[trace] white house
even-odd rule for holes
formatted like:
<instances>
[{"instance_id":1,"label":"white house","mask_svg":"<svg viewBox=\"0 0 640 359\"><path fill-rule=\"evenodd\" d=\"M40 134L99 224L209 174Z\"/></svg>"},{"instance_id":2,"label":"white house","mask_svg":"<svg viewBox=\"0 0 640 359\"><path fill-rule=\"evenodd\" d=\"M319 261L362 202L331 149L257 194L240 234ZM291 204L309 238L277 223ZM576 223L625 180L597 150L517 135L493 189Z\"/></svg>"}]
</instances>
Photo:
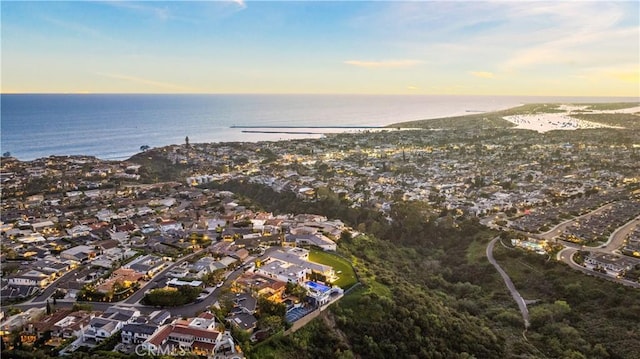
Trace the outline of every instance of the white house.
<instances>
[{"instance_id":1,"label":"white house","mask_svg":"<svg viewBox=\"0 0 640 359\"><path fill-rule=\"evenodd\" d=\"M38 271L34 270L30 270L14 277L8 278L8 284L10 285L29 286L44 287L50 283L50 276Z\"/></svg>"},{"instance_id":2,"label":"white house","mask_svg":"<svg viewBox=\"0 0 640 359\"><path fill-rule=\"evenodd\" d=\"M140 344L144 342L148 339L157 331L159 327L157 325L153 325L142 323L138 324L127 324L122 327L121 336L121 342L125 344Z\"/></svg>"},{"instance_id":3,"label":"white house","mask_svg":"<svg viewBox=\"0 0 640 359\"><path fill-rule=\"evenodd\" d=\"M117 320L99 317L93 317L89 323L88 327L84 328L82 335L82 342L89 342L94 341L98 343L108 338L113 335L119 330L123 327L123 323Z\"/></svg>"}]
</instances>

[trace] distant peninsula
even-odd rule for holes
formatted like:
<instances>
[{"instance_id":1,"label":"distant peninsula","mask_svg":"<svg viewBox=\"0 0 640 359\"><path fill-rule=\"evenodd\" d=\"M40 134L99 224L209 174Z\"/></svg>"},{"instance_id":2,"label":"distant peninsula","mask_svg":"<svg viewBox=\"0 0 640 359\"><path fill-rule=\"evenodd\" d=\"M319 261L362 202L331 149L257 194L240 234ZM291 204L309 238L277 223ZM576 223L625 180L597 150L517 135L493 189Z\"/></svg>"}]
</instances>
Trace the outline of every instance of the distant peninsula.
<instances>
[{"instance_id":1,"label":"distant peninsula","mask_svg":"<svg viewBox=\"0 0 640 359\"><path fill-rule=\"evenodd\" d=\"M460 116L404 122L391 124L387 128L458 129L469 128L480 129L492 129L505 128L527 129L539 132L545 132L553 130L566 130L596 128L617 128L640 129L637 115L640 114L640 102L628 102L630 103L556 104L528 104L504 110L482 113L476 113Z\"/></svg>"}]
</instances>

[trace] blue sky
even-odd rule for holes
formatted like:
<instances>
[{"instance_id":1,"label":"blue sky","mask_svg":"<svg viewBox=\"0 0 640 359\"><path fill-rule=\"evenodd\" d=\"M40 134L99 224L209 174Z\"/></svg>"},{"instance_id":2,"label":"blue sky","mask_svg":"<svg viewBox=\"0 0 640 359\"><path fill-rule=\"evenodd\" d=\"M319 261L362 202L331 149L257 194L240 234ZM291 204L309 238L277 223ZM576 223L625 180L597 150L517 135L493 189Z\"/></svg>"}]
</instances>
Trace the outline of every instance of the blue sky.
<instances>
[{"instance_id":1,"label":"blue sky","mask_svg":"<svg viewBox=\"0 0 640 359\"><path fill-rule=\"evenodd\" d=\"M598 2L574 1L532 2L510 1L415 1L411 2L319 1L245 1L153 2L148 1L46 2L2 1L2 93L321 93L541 95L592 96L640 96L640 10L638 1Z\"/></svg>"}]
</instances>

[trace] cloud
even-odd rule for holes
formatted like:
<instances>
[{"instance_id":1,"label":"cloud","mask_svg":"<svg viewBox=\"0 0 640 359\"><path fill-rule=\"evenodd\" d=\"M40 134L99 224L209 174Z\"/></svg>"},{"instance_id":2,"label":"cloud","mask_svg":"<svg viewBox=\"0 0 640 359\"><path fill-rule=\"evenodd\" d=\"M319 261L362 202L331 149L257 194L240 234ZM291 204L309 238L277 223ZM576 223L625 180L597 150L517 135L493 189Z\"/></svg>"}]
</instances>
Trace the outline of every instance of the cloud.
<instances>
[{"instance_id":1,"label":"cloud","mask_svg":"<svg viewBox=\"0 0 640 359\"><path fill-rule=\"evenodd\" d=\"M160 20L165 21L174 18L170 12L167 6L162 7L152 6L142 3L138 2L136 3L124 1L108 1L107 4L114 7L125 9L132 10L142 13L148 14L153 16Z\"/></svg>"},{"instance_id":2,"label":"cloud","mask_svg":"<svg viewBox=\"0 0 640 359\"><path fill-rule=\"evenodd\" d=\"M416 91L414 90L419 90L419 87L413 86L409 86L408 85L407 90Z\"/></svg>"},{"instance_id":3,"label":"cloud","mask_svg":"<svg viewBox=\"0 0 640 359\"><path fill-rule=\"evenodd\" d=\"M70 32L74 33L83 37L92 38L96 41L103 43L108 42L115 42L122 43L122 41L114 38L94 28L75 21L69 21L45 15L41 15L39 18L48 23Z\"/></svg>"},{"instance_id":4,"label":"cloud","mask_svg":"<svg viewBox=\"0 0 640 359\"><path fill-rule=\"evenodd\" d=\"M507 70L516 70L541 65L578 64L583 67L596 64L613 63L626 60L623 56L634 56L637 60L637 37L640 28L625 21L625 16L628 11L622 3L582 2L560 2L556 3L536 3L532 6L514 6L511 10L515 20L520 20L531 25L530 17L553 25L546 28L536 27L531 28L529 39L525 46L512 53L503 64Z\"/></svg>"},{"instance_id":5,"label":"cloud","mask_svg":"<svg viewBox=\"0 0 640 359\"><path fill-rule=\"evenodd\" d=\"M345 64L358 67L371 68L401 68L410 67L418 65L422 63L422 61L416 60L398 60L376 61L367 61L353 60L344 61Z\"/></svg>"},{"instance_id":6,"label":"cloud","mask_svg":"<svg viewBox=\"0 0 640 359\"><path fill-rule=\"evenodd\" d=\"M242 9L246 9L247 7L246 2L243 0L230 0L235 3Z\"/></svg>"},{"instance_id":7,"label":"cloud","mask_svg":"<svg viewBox=\"0 0 640 359\"><path fill-rule=\"evenodd\" d=\"M492 72L480 71L470 71L469 74L471 74L473 76L481 78L494 78L494 74Z\"/></svg>"},{"instance_id":8,"label":"cloud","mask_svg":"<svg viewBox=\"0 0 640 359\"><path fill-rule=\"evenodd\" d=\"M164 82L157 81L131 76L119 74L115 74L101 73L99 71L98 75L105 77L122 80L163 89L176 91L183 92L198 92L196 89L181 85Z\"/></svg>"},{"instance_id":9,"label":"cloud","mask_svg":"<svg viewBox=\"0 0 640 359\"><path fill-rule=\"evenodd\" d=\"M104 37L101 33L95 29L76 22L62 20L60 19L48 16L41 16L41 19L49 23L69 31L84 35L95 37Z\"/></svg>"}]
</instances>

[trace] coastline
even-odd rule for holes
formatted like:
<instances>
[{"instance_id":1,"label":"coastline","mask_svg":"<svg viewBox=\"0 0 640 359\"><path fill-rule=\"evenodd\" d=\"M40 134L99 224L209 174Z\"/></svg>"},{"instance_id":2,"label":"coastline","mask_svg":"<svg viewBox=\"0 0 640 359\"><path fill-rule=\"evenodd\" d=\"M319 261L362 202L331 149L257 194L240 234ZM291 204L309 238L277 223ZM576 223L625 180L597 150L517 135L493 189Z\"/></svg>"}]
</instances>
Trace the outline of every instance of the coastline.
<instances>
[{"instance_id":1,"label":"coastline","mask_svg":"<svg viewBox=\"0 0 640 359\"><path fill-rule=\"evenodd\" d=\"M154 148L183 143L185 137L189 136L192 143L267 142L322 138L327 134L342 133L354 131L375 131L401 127L414 123L429 123L429 126L415 125L407 126L433 129L450 128L449 120L462 118L471 121L514 109L531 97L469 96L376 96L298 95L294 96L274 95L267 96L253 95L242 96L224 95L60 95L10 95L9 99L18 100L16 105L3 96L1 153L10 152L13 157L26 161L58 155L83 155L94 156L103 160L125 160L138 153L143 145ZM578 98L585 103L615 102L616 98ZM492 122L489 127L514 127L508 121L499 119ZM422 118L422 120L396 121L402 118ZM573 100L577 98L554 98L555 101ZM34 98L37 103L31 109ZM30 130L24 129L28 122ZM185 121L174 121L184 117Z\"/></svg>"}]
</instances>

